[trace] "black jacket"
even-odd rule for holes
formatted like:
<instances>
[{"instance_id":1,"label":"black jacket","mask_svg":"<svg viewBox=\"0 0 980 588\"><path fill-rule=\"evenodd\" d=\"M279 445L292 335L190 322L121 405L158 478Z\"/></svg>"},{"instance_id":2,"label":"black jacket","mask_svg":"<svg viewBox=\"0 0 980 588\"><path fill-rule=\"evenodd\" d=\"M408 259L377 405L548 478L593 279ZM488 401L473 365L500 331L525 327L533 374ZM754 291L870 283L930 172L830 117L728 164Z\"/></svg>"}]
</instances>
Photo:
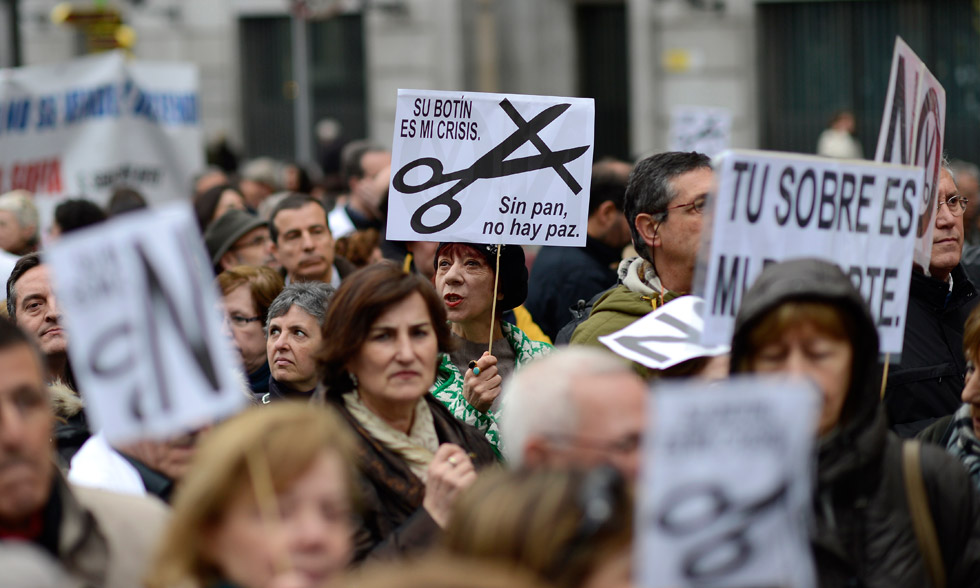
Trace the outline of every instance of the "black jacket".
<instances>
[{"instance_id":1,"label":"black jacket","mask_svg":"<svg viewBox=\"0 0 980 588\"><path fill-rule=\"evenodd\" d=\"M769 266L746 294L738 314L732 344L732 370L749 372L749 334L769 312L789 300L806 300L828 303L843 313L852 333L853 361L850 386L838 426L819 440L817 480L813 498L811 541L820 587L861 587L918 588L931 585L911 522L902 474L901 450L903 441L888 430L879 399L882 366L878 362L878 337L868 308L846 276L833 264L814 260L797 260ZM938 446L922 446L921 468L950 587L980 586L980 498L962 466Z\"/></svg>"},{"instance_id":2,"label":"black jacket","mask_svg":"<svg viewBox=\"0 0 980 588\"><path fill-rule=\"evenodd\" d=\"M532 270L528 296L525 306L544 333L554 340L559 330L573 318L571 307L581 300L587 301L599 293L617 284L617 265L621 258L621 252L587 235L586 245L582 247L543 247L537 255Z\"/></svg>"},{"instance_id":3,"label":"black jacket","mask_svg":"<svg viewBox=\"0 0 980 588\"><path fill-rule=\"evenodd\" d=\"M963 329L966 318L978 301L976 290L960 265L952 271L953 289L950 293L948 284L914 271L912 275L901 362L890 365L884 402L891 426L901 437L912 437L941 417L954 413L960 406L966 366L962 347Z\"/></svg>"}]
</instances>

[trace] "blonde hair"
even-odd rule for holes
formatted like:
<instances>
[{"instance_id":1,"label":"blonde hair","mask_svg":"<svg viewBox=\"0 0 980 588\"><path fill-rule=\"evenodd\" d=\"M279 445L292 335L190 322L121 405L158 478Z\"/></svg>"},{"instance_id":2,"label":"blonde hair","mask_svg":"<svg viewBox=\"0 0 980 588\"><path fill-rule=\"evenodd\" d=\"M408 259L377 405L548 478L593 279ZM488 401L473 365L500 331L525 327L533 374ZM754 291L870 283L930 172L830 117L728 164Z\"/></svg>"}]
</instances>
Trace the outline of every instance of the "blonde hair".
<instances>
[{"instance_id":1,"label":"blonde hair","mask_svg":"<svg viewBox=\"0 0 980 588\"><path fill-rule=\"evenodd\" d=\"M147 581L148 588L168 588L193 582L204 587L220 578L220 571L204 555L204 532L222 522L227 507L240 492L251 492L252 484L248 464L249 455L258 451L268 464L275 493L282 493L305 472L323 451L335 452L344 460L349 495L356 500L355 442L345 423L329 408L287 401L267 406L251 408L224 423L206 436L196 453L190 468L177 490L173 506L173 514Z\"/></svg>"},{"instance_id":2,"label":"blonde hair","mask_svg":"<svg viewBox=\"0 0 980 588\"><path fill-rule=\"evenodd\" d=\"M545 584L533 574L514 565L503 562L461 557L445 553L434 552L419 558L373 564L355 571L336 584L340 586L350 586L358 588L389 588L393 586L400 588L544 588L551 584Z\"/></svg>"},{"instance_id":3,"label":"blonde hair","mask_svg":"<svg viewBox=\"0 0 980 588\"><path fill-rule=\"evenodd\" d=\"M619 474L610 468L597 468L590 471L521 470L512 472L496 471L483 474L455 503L443 545L452 553L466 557L488 559L517 565L533 572L560 588L572 588L581 584L608 557L631 544L633 530L631 497ZM601 521L588 521L585 510L587 502L597 498L609 503L608 517ZM604 496L590 496L590 489L597 494L604 490Z\"/></svg>"}]
</instances>

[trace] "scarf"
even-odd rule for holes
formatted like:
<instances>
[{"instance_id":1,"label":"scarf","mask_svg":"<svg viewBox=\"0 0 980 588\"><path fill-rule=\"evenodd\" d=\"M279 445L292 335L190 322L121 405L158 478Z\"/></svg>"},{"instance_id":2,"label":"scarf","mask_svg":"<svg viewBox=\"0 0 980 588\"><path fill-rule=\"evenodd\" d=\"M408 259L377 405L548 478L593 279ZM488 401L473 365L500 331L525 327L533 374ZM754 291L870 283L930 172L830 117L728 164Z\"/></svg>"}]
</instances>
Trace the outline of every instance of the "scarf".
<instances>
[{"instance_id":1,"label":"scarf","mask_svg":"<svg viewBox=\"0 0 980 588\"><path fill-rule=\"evenodd\" d=\"M952 425L953 429L946 447L947 452L955 456L963 463L976 486L980 489L980 441L976 436L973 428L970 404L963 404L954 415Z\"/></svg>"},{"instance_id":2,"label":"scarf","mask_svg":"<svg viewBox=\"0 0 980 588\"><path fill-rule=\"evenodd\" d=\"M412 472L425 484L427 477L427 468L439 446L439 442L432 414L424 398L420 398L416 404L412 427L408 435L395 429L364 405L356 390L343 395L344 404L353 417L361 424L374 439L401 457Z\"/></svg>"}]
</instances>

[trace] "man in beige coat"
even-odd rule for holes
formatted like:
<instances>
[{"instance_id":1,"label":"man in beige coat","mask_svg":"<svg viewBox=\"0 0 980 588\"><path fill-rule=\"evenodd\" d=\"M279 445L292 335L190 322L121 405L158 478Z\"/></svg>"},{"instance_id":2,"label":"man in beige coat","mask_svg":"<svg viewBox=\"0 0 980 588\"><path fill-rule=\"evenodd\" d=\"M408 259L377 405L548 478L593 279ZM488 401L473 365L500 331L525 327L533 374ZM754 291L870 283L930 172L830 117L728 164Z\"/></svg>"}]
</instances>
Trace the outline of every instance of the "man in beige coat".
<instances>
[{"instance_id":1,"label":"man in beige coat","mask_svg":"<svg viewBox=\"0 0 980 588\"><path fill-rule=\"evenodd\" d=\"M13 542L30 542L49 554L60 563L65 574L78 583L109 588L139 586L156 543L166 521L167 508L158 501L75 487L66 482L55 466L51 441L53 420L41 355L29 337L6 319L0 319L0 550L9 549ZM5 575L2 582L22 586L17 578Z\"/></svg>"}]
</instances>

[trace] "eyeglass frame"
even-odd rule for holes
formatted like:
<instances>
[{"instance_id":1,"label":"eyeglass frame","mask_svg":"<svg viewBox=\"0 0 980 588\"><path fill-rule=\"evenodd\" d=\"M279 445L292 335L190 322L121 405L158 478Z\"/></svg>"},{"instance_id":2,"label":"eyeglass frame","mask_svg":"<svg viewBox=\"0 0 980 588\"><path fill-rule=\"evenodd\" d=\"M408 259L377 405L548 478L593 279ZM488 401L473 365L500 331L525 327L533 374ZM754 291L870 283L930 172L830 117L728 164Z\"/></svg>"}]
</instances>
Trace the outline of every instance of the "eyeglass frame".
<instances>
[{"instance_id":1,"label":"eyeglass frame","mask_svg":"<svg viewBox=\"0 0 980 588\"><path fill-rule=\"evenodd\" d=\"M236 315L233 316L227 316L227 321L233 326L239 328L243 328L247 327L250 323L263 320L262 316L247 317Z\"/></svg>"},{"instance_id":2,"label":"eyeglass frame","mask_svg":"<svg viewBox=\"0 0 980 588\"><path fill-rule=\"evenodd\" d=\"M948 198L945 200L937 200L936 212L939 213L943 205L945 204L951 215L955 217L958 217L965 213L969 202L969 199L963 197L957 194ZM957 205L956 209L955 209L949 205L950 201L954 201Z\"/></svg>"},{"instance_id":3,"label":"eyeglass frame","mask_svg":"<svg viewBox=\"0 0 980 588\"><path fill-rule=\"evenodd\" d=\"M668 216L669 211L682 208L691 208L696 214L702 214L707 203L708 195L706 194L701 194L692 201L687 203L670 206L656 214L656 217L659 222L665 221Z\"/></svg>"}]
</instances>

